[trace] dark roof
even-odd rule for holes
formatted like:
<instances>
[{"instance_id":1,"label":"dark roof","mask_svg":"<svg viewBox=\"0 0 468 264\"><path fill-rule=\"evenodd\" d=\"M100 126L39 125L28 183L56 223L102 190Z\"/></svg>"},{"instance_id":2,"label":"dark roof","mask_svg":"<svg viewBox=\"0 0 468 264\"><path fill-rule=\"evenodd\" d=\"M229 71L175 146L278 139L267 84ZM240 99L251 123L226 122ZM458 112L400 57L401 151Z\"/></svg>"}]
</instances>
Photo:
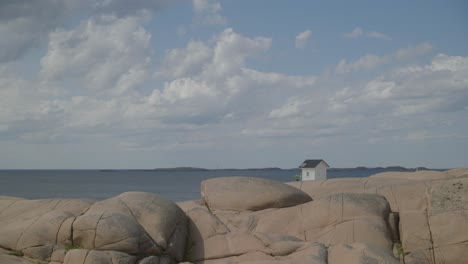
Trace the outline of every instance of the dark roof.
<instances>
[{"instance_id":1,"label":"dark roof","mask_svg":"<svg viewBox=\"0 0 468 264\"><path fill-rule=\"evenodd\" d=\"M298 167L301 168L315 168L319 163L323 161L326 165L328 168L329 166L324 160L320 159L316 159L314 160L306 160Z\"/></svg>"}]
</instances>

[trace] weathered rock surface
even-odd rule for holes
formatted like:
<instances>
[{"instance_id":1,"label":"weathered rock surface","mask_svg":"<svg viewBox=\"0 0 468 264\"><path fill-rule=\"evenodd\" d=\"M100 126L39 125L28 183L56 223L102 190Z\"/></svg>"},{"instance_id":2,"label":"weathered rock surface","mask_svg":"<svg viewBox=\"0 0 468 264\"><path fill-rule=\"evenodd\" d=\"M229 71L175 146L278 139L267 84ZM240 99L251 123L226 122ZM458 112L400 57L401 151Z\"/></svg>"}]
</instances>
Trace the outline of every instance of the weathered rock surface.
<instances>
[{"instance_id":1,"label":"weathered rock surface","mask_svg":"<svg viewBox=\"0 0 468 264\"><path fill-rule=\"evenodd\" d=\"M78 217L73 224L74 235L72 244L88 249L118 251L134 255L154 255L169 254L177 260L181 260L184 253L187 229L186 217L183 211L173 203L155 194L136 192L128 192L115 197L93 204L86 213Z\"/></svg>"},{"instance_id":2,"label":"weathered rock surface","mask_svg":"<svg viewBox=\"0 0 468 264\"><path fill-rule=\"evenodd\" d=\"M309 195L297 189L281 183L266 179L247 177L221 177L203 181L201 185L201 193L203 202L212 210L230 210L243 211L250 210L255 211L270 208L280 208L292 206L308 202L312 200Z\"/></svg>"},{"instance_id":3,"label":"weathered rock surface","mask_svg":"<svg viewBox=\"0 0 468 264\"><path fill-rule=\"evenodd\" d=\"M184 212L175 204L155 194L138 192L128 192L107 200L98 202L84 199L60 199L28 200L5 197L0 198L0 247L10 250L31 258L59 263L105 263L103 259L108 259L112 263L132 263L146 256L164 256L175 261L181 261L184 256L187 233L187 218ZM65 248L72 246L76 248L81 248L84 250L72 250L65 253ZM86 255L85 259L78 260L81 255ZM125 254L129 256L124 258L121 254Z\"/></svg>"},{"instance_id":4,"label":"weathered rock surface","mask_svg":"<svg viewBox=\"0 0 468 264\"><path fill-rule=\"evenodd\" d=\"M354 193L375 193L384 196L390 205L391 211L398 214L399 222L398 232L402 245L400 254L405 256L405 263L464 263L460 261L468 258L468 169L454 169L442 172L438 171L398 172L390 172L373 175L367 178L333 179L290 184L304 191L315 199L331 193L340 193L350 191Z\"/></svg>"},{"instance_id":5,"label":"weathered rock surface","mask_svg":"<svg viewBox=\"0 0 468 264\"><path fill-rule=\"evenodd\" d=\"M399 264L400 262L392 255L387 251L381 249L372 245L368 245L361 243L356 243L347 245L342 244L333 246L329 250L329 255L328 259L329 263L361 263L363 264L368 263L391 264Z\"/></svg>"},{"instance_id":6,"label":"weathered rock surface","mask_svg":"<svg viewBox=\"0 0 468 264\"><path fill-rule=\"evenodd\" d=\"M390 214L390 208L384 197L376 194L362 194L348 193L320 197L314 201L290 207L241 212L229 210L223 210L211 211L202 204L186 203L186 213L190 220L189 230L190 234L186 259L196 263L332 263L327 260L326 248L331 246L352 244L358 242L369 244L385 253L382 259L387 259L392 253L393 240L388 221ZM356 249L355 254L365 254ZM375 263L388 263L380 261ZM310 251L315 253L305 254Z\"/></svg>"},{"instance_id":7,"label":"weathered rock surface","mask_svg":"<svg viewBox=\"0 0 468 264\"><path fill-rule=\"evenodd\" d=\"M279 264L307 263L318 264L381 264L464 263L468 256L468 169L456 169L443 172L422 171L413 173L384 173L365 178L332 179L322 181L296 182L289 185L261 179L236 177L214 179L202 182L202 200L173 203L152 193L130 192L99 202L83 199L57 199L27 200L15 197L0 196L0 264L29 264L46 262L52 264L146 264L206 263Z\"/></svg>"},{"instance_id":8,"label":"weathered rock surface","mask_svg":"<svg viewBox=\"0 0 468 264\"><path fill-rule=\"evenodd\" d=\"M126 254L121 252L111 251L104 251L81 249L76 249L74 250L69 250L65 256L63 264L73 264L77 263L90 264L100 263L101 264L135 264L137 261L137 257Z\"/></svg>"}]
</instances>

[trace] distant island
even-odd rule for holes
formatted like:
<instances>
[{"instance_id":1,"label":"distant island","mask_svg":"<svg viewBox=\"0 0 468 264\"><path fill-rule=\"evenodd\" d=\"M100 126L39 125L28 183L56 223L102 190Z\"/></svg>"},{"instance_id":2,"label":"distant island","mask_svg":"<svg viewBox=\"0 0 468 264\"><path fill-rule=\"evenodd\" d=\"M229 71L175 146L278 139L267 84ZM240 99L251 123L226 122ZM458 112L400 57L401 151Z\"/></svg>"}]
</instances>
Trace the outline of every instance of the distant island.
<instances>
[{"instance_id":1,"label":"distant island","mask_svg":"<svg viewBox=\"0 0 468 264\"><path fill-rule=\"evenodd\" d=\"M334 171L344 171L363 170L376 170L393 171L397 171L401 172L410 171L427 170L431 170L425 167L410 168L406 168L401 166L397 166L377 167L371 167L357 166L359 167L351 168L330 168L327 170Z\"/></svg>"},{"instance_id":2,"label":"distant island","mask_svg":"<svg viewBox=\"0 0 468 264\"><path fill-rule=\"evenodd\" d=\"M256 168L236 169L232 168L220 169L210 169L194 167L175 167L171 168L156 168L152 170L157 171L231 171L250 170L281 170L283 169L276 167L260 168Z\"/></svg>"},{"instance_id":3,"label":"distant island","mask_svg":"<svg viewBox=\"0 0 468 264\"><path fill-rule=\"evenodd\" d=\"M174 167L172 168L158 168L152 169L155 171L208 171L209 169L193 167Z\"/></svg>"},{"instance_id":4,"label":"distant island","mask_svg":"<svg viewBox=\"0 0 468 264\"><path fill-rule=\"evenodd\" d=\"M277 167L255 168L246 168L240 169L232 168L212 169L193 167L189 167L185 166L183 167L157 168L150 170L144 170L147 171L242 171L246 170L261 171L284 170L299 170L299 168L294 168L284 169ZM343 171L366 170L373 170L392 171L396 171L403 172L408 171L431 170L425 167L409 168L404 167L400 166L375 167L369 167L359 166L352 168L330 168L327 170L334 171Z\"/></svg>"},{"instance_id":5,"label":"distant island","mask_svg":"<svg viewBox=\"0 0 468 264\"><path fill-rule=\"evenodd\" d=\"M129 169L124 171L175 171L283 171L281 170L290 171L299 171L299 168L294 168L284 169L277 167L255 168L245 168L241 169L237 168L229 168L211 169L195 167L185 166L179 167L156 168L152 169ZM406 172L410 172L424 170L447 170L445 169L431 169L424 167L408 168L400 166L374 167L369 167L360 166L352 168L329 168L328 171L344 171L348 172L357 171L369 170L376 171L389 171ZM109 172L118 171L121 169L102 169L98 171L105 172Z\"/></svg>"}]
</instances>

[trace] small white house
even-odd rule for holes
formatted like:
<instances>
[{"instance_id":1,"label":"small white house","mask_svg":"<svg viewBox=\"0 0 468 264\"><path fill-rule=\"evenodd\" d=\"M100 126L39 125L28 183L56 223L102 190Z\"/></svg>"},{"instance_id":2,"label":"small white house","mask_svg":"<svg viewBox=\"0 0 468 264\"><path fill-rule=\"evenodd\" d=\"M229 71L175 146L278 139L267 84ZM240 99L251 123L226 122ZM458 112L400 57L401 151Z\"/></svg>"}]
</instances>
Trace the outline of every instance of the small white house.
<instances>
[{"instance_id":1,"label":"small white house","mask_svg":"<svg viewBox=\"0 0 468 264\"><path fill-rule=\"evenodd\" d=\"M318 180L327 179L327 168L329 168L329 166L325 161L320 159L321 160L306 160L298 167L303 169L302 170L302 180Z\"/></svg>"}]
</instances>

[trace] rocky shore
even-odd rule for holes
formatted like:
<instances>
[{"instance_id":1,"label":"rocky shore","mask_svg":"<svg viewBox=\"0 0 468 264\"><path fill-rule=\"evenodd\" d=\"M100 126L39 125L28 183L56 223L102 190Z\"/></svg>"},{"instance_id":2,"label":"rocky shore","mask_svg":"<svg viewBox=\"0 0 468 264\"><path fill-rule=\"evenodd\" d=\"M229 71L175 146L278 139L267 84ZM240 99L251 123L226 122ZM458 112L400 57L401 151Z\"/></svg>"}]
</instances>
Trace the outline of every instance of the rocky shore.
<instances>
[{"instance_id":1,"label":"rocky shore","mask_svg":"<svg viewBox=\"0 0 468 264\"><path fill-rule=\"evenodd\" d=\"M258 178L232 177L208 179L201 184L202 200L174 203L153 193L129 192L101 201L85 199L54 199L28 200L20 198L0 196L0 264L43 264L111 264L234 263L253 264L282 263L341 264L368 263L377 264L468 263L468 168L443 171L391 172L373 175L367 178L349 178L290 183L286 184Z\"/></svg>"}]
</instances>

